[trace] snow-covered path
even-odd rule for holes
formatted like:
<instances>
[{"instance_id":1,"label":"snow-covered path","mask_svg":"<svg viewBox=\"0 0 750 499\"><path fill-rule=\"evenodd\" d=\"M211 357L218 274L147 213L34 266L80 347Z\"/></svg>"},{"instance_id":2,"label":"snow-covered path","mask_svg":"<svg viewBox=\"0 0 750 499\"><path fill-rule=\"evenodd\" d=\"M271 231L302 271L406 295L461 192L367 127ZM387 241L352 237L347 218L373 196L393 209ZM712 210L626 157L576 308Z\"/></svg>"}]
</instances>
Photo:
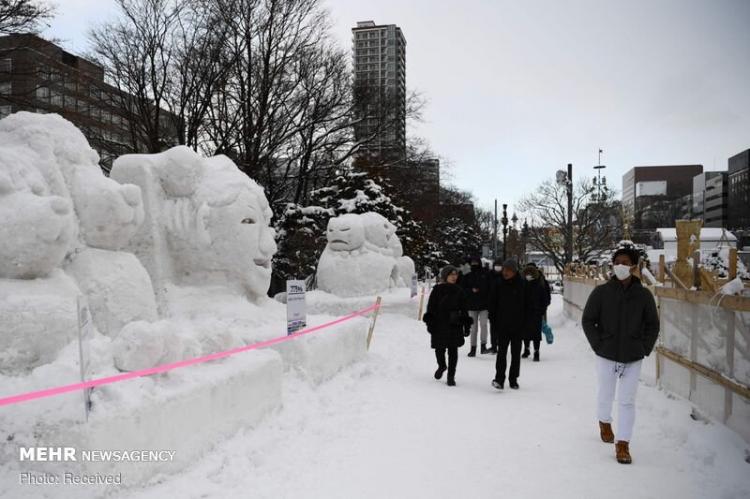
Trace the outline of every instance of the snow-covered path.
<instances>
[{"instance_id":1,"label":"snow-covered path","mask_svg":"<svg viewBox=\"0 0 750 499\"><path fill-rule=\"evenodd\" d=\"M638 413L632 450L634 463L628 467L615 463L613 446L600 442L594 414L595 385L592 355L578 327L562 318L560 295L555 295L549 317L557 338L553 346L542 346L542 363L523 360L519 391L496 391L489 385L494 373L494 355L466 358L467 346L460 350L456 388L433 379L434 358L424 326L415 320L386 313L379 318L372 349L366 361L346 369L324 384L314 388L300 375L285 389L283 409L265 420L258 428L236 435L181 474L118 496L139 499L163 497L196 498L214 497L291 498L449 498L547 497L636 498L644 497L717 498L747 497L750 490L750 464L745 463L745 444L737 435L721 426L691 420L689 405L654 388L645 373L638 397Z\"/></svg>"}]
</instances>

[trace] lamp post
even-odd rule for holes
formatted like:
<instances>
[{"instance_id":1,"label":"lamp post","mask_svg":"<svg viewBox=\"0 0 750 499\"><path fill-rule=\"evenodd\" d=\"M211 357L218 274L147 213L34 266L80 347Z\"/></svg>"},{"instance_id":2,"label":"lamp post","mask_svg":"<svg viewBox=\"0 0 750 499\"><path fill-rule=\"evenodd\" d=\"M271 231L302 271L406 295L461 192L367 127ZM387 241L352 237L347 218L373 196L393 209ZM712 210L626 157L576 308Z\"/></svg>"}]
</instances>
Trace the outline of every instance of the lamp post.
<instances>
[{"instance_id":1,"label":"lamp post","mask_svg":"<svg viewBox=\"0 0 750 499\"><path fill-rule=\"evenodd\" d=\"M514 212L511 218L511 228L513 232L511 234L512 243L518 245L518 235L517 226L518 218ZM520 255L516 252L513 256L517 258L520 262ZM517 250L517 247L513 248L513 249Z\"/></svg>"},{"instance_id":2,"label":"lamp post","mask_svg":"<svg viewBox=\"0 0 750 499\"><path fill-rule=\"evenodd\" d=\"M559 185L565 185L567 196L567 217L565 233L565 263L567 264L572 262L573 256L573 235L572 212L572 193L573 189L572 170L572 164L567 164L567 173L563 170L557 170L556 180Z\"/></svg>"},{"instance_id":3,"label":"lamp post","mask_svg":"<svg viewBox=\"0 0 750 499\"><path fill-rule=\"evenodd\" d=\"M507 228L508 224L507 211L507 204L502 204L503 209L501 223L503 227L503 261L505 261L507 257Z\"/></svg>"},{"instance_id":4,"label":"lamp post","mask_svg":"<svg viewBox=\"0 0 750 499\"><path fill-rule=\"evenodd\" d=\"M498 255L498 250L497 246L498 240L498 233L497 228L498 224L497 211L497 199L495 199L494 206L493 230L493 261L497 259Z\"/></svg>"},{"instance_id":5,"label":"lamp post","mask_svg":"<svg viewBox=\"0 0 750 499\"><path fill-rule=\"evenodd\" d=\"M597 177L594 178L594 182L597 187L597 195L596 200L600 203L602 200L602 196L601 192L602 186L606 186L606 177L601 177L601 170L607 167L601 164L601 156L604 151L600 148L598 151L598 164L592 168L597 169Z\"/></svg>"},{"instance_id":6,"label":"lamp post","mask_svg":"<svg viewBox=\"0 0 750 499\"><path fill-rule=\"evenodd\" d=\"M529 234L529 228L526 218L524 221L521 232L522 240L522 248L523 256L522 260L526 263L527 258L526 257L526 252L527 242Z\"/></svg>"}]
</instances>

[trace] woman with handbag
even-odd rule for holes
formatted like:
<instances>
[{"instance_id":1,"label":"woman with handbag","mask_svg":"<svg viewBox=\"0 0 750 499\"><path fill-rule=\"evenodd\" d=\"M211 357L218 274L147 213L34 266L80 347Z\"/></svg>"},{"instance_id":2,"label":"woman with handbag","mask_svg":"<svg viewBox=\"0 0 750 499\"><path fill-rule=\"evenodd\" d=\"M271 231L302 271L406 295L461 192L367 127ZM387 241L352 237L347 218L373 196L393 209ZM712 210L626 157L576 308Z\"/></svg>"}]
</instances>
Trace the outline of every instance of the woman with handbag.
<instances>
[{"instance_id":1,"label":"woman with handbag","mask_svg":"<svg viewBox=\"0 0 750 499\"><path fill-rule=\"evenodd\" d=\"M456 283L458 279L458 268L448 265L440 271L441 282L432 290L423 319L431 336L431 346L435 351L438 368L434 374L435 379L441 379L444 372L448 371L447 386L455 386L455 376L458 357L458 348L464 344L464 338L470 334L470 327L473 321L469 316L467 298L463 289ZM446 351L448 355L448 362L446 366Z\"/></svg>"}]
</instances>

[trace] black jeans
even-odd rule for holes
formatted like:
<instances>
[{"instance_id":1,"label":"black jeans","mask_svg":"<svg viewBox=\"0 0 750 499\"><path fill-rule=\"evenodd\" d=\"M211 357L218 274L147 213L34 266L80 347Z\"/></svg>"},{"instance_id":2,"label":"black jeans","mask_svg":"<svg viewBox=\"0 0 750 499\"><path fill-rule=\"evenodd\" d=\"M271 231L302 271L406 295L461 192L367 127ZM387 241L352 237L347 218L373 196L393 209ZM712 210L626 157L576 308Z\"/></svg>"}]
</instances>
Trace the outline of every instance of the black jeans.
<instances>
[{"instance_id":1,"label":"black jeans","mask_svg":"<svg viewBox=\"0 0 750 499\"><path fill-rule=\"evenodd\" d=\"M447 347L448 358L448 362L447 366L445 356L446 352L446 348L436 348L435 353L438 365L439 368L448 368L448 377L452 379L455 375L457 365L458 355L458 347Z\"/></svg>"},{"instance_id":2,"label":"black jeans","mask_svg":"<svg viewBox=\"0 0 750 499\"><path fill-rule=\"evenodd\" d=\"M538 352L540 350L541 340L533 340L534 350ZM532 340L523 339L524 349L528 351Z\"/></svg>"},{"instance_id":3,"label":"black jeans","mask_svg":"<svg viewBox=\"0 0 750 499\"><path fill-rule=\"evenodd\" d=\"M506 335L500 335L499 340L499 348L496 359L496 373L495 380L502 383L505 381L505 376L507 364L507 353L509 345L511 352L511 360L510 369L508 373L509 380L514 381L520 376L520 365L522 340L519 338L512 338Z\"/></svg>"}]
</instances>

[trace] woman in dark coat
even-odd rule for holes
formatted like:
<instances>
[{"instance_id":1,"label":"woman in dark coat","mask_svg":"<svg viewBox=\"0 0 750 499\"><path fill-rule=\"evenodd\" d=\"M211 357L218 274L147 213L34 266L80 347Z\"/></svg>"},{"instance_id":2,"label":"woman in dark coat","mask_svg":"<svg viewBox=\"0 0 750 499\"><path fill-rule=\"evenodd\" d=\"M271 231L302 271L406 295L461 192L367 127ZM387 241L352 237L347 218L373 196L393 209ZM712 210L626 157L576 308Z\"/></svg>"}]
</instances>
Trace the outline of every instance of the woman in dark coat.
<instances>
[{"instance_id":1,"label":"woman in dark coat","mask_svg":"<svg viewBox=\"0 0 750 499\"><path fill-rule=\"evenodd\" d=\"M460 286L456 284L458 277L458 268L448 265L441 270L441 283L434 287L430 295L426 312L423 319L431 336L431 346L435 351L438 367L434 375L435 379L441 379L444 372L448 370L447 384L455 387L455 377L458 355L458 348L464 344L464 339L469 333L469 328L472 322L468 314L468 307L466 294ZM446 350L448 355L448 363L446 367Z\"/></svg>"},{"instance_id":2,"label":"woman in dark coat","mask_svg":"<svg viewBox=\"0 0 750 499\"><path fill-rule=\"evenodd\" d=\"M527 264L523 271L524 277L527 281L529 297L529 320L527 329L524 335L524 352L522 357L526 358L530 356L530 345L533 341L534 347L534 355L533 360L538 363L539 359L539 353L541 342L542 330L542 322L551 301L551 296L546 281L535 264Z\"/></svg>"}]
</instances>

